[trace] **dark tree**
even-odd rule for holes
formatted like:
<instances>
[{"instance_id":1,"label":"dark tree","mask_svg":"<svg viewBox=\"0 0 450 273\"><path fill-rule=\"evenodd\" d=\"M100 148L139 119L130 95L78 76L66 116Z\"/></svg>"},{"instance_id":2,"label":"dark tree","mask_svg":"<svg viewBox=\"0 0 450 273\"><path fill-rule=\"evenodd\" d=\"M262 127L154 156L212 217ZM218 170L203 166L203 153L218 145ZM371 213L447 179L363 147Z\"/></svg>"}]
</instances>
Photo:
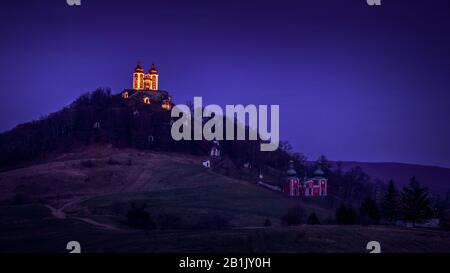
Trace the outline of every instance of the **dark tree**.
<instances>
[{"instance_id":1,"label":"dark tree","mask_svg":"<svg viewBox=\"0 0 450 273\"><path fill-rule=\"evenodd\" d=\"M329 178L329 192L338 197L345 203L360 203L365 196L373 196L374 192L374 185L371 181L370 177L359 167L354 167L349 170L344 172L341 164L337 163L335 168L327 174L326 172L326 177Z\"/></svg>"},{"instance_id":2,"label":"dark tree","mask_svg":"<svg viewBox=\"0 0 450 273\"><path fill-rule=\"evenodd\" d=\"M315 213L311 213L308 218L307 220L307 224L312 225L319 225L320 223L320 222L316 214Z\"/></svg>"},{"instance_id":3,"label":"dark tree","mask_svg":"<svg viewBox=\"0 0 450 273\"><path fill-rule=\"evenodd\" d=\"M366 198L365 198L361 204L360 211L363 218L369 220L365 223L372 224L378 224L381 218L377 203L372 198L368 197Z\"/></svg>"},{"instance_id":4,"label":"dark tree","mask_svg":"<svg viewBox=\"0 0 450 273\"><path fill-rule=\"evenodd\" d=\"M289 209L287 213L282 217L282 220L283 224L290 226L300 225L302 222L304 217L304 213L302 209L300 207L296 206Z\"/></svg>"},{"instance_id":5,"label":"dark tree","mask_svg":"<svg viewBox=\"0 0 450 273\"><path fill-rule=\"evenodd\" d=\"M356 213L349 205L348 207L344 204L342 204L337 208L336 213L336 221L338 224L345 225L350 225L355 224L356 220Z\"/></svg>"},{"instance_id":6,"label":"dark tree","mask_svg":"<svg viewBox=\"0 0 450 273\"><path fill-rule=\"evenodd\" d=\"M450 190L448 191L447 191L446 195L443 200L443 205L439 208L438 215L440 223L440 226L445 229L450 230Z\"/></svg>"},{"instance_id":7,"label":"dark tree","mask_svg":"<svg viewBox=\"0 0 450 273\"><path fill-rule=\"evenodd\" d=\"M402 218L407 221L414 223L420 222L425 219L431 216L430 201L428 190L426 187L422 187L415 177L412 177L408 185L404 187L401 193L400 198L401 203L400 205Z\"/></svg>"},{"instance_id":8,"label":"dark tree","mask_svg":"<svg viewBox=\"0 0 450 273\"><path fill-rule=\"evenodd\" d=\"M150 214L146 211L146 204L141 205L143 206L138 206L134 203L131 203L131 204L126 216L128 225L129 226L133 228L144 229L154 229L156 226L155 222L150 218Z\"/></svg>"},{"instance_id":9,"label":"dark tree","mask_svg":"<svg viewBox=\"0 0 450 273\"><path fill-rule=\"evenodd\" d=\"M381 208L383 218L385 218L388 222L393 223L398 219L398 209L399 205L398 198L398 192L396 188L393 180L390 180L386 194L383 199L382 201Z\"/></svg>"}]
</instances>

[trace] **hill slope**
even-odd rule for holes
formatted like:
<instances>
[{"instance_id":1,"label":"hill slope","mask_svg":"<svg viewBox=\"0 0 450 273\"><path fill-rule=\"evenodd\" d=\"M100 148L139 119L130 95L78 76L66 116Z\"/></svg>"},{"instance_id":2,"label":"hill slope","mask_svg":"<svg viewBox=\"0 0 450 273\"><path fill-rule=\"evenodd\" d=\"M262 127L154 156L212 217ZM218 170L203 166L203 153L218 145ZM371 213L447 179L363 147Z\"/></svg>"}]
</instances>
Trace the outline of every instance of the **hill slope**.
<instances>
[{"instance_id":1,"label":"hill slope","mask_svg":"<svg viewBox=\"0 0 450 273\"><path fill-rule=\"evenodd\" d=\"M57 157L50 161L25 168L0 173L0 201L7 202L23 199L27 202L40 203L56 208L64 206L64 211L70 216L84 216L116 224L123 222L126 211L132 202L146 203L151 214L158 215L164 212L178 215L187 227L201 221L199 215L217 214L229 218L233 226L260 226L265 219L269 219L275 224L279 224L282 216L291 207L302 204L305 209L305 213L316 212L322 220L333 216L335 210L329 202L323 200L307 201L294 200L251 183L223 176L203 167L201 163L204 157L171 153L145 152L132 149L119 149L108 146L93 146L78 153L67 153Z\"/></svg>"},{"instance_id":2,"label":"hill slope","mask_svg":"<svg viewBox=\"0 0 450 273\"><path fill-rule=\"evenodd\" d=\"M63 154L47 161L24 168L0 173L0 252L66 252L65 245L68 241L77 240L82 244L83 252L308 252L367 252L365 245L372 240L381 241L383 252L450 252L450 233L442 231L415 230L387 227L335 226L311 226L281 227L280 219L290 207L301 205L306 215L312 212L316 213L322 222L334 215L333 199L298 200L286 197L248 182L234 179L215 173L201 166L202 157L169 153L145 152L132 149L119 149L108 146L91 146L78 152ZM178 226L144 232L126 226L126 213L132 202L146 205L151 217L159 221L161 216L170 216L169 221L176 222ZM202 228L198 223L204 223L213 216L218 216L229 220L231 226ZM272 227L263 227L263 222L267 219L272 222Z\"/></svg>"}]
</instances>

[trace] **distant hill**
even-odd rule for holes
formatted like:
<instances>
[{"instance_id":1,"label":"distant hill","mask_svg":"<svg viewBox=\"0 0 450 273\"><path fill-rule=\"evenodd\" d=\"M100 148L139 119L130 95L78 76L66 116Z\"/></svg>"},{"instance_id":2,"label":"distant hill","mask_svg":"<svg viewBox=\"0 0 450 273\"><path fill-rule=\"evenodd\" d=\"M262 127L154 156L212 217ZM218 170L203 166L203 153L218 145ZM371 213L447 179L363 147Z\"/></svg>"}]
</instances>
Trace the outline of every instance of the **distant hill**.
<instances>
[{"instance_id":1,"label":"distant hill","mask_svg":"<svg viewBox=\"0 0 450 273\"><path fill-rule=\"evenodd\" d=\"M422 184L428 187L431 193L443 195L450 189L450 169L441 167L419 165L413 164L395 163L385 162L377 163L361 162L346 161L340 162L343 172L358 166L373 179L379 179L384 182L388 182L392 178L398 187L402 187L408 183L411 176L415 176ZM335 169L338 163L336 162L330 162Z\"/></svg>"}]
</instances>

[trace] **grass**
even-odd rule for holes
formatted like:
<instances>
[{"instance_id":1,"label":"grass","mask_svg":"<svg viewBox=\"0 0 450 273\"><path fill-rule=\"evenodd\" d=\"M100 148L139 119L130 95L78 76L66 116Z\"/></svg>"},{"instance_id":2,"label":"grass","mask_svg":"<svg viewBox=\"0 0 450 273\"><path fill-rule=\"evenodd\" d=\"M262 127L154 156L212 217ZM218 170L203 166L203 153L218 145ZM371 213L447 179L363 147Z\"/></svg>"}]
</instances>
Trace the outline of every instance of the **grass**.
<instances>
[{"instance_id":1,"label":"grass","mask_svg":"<svg viewBox=\"0 0 450 273\"><path fill-rule=\"evenodd\" d=\"M374 240L381 242L382 252L450 252L450 233L441 231L419 230L415 229L411 230L387 227L337 226L310 226L230 229L222 230L163 230L114 232L95 228L85 223L68 219L61 220L50 217L40 205L34 205L26 207L0 207L0 214L4 215L14 210L14 214L24 220L20 222L1 220L0 245L0 252L49 252L64 253L67 242L74 240L81 242L83 252L220 252L256 253L277 252L285 253L328 252L368 252L365 248L367 242Z\"/></svg>"},{"instance_id":2,"label":"grass","mask_svg":"<svg viewBox=\"0 0 450 273\"><path fill-rule=\"evenodd\" d=\"M300 200L293 199L269 192L264 189L254 189L253 187L230 185L213 185L209 186L201 186L193 188L187 188L149 192L116 194L98 197L86 201L80 205L92 210L115 211L122 215L131 202L147 204L148 211L153 215L160 213L161 211L175 213L182 218L183 222L190 221L191 226L200 214L221 214L228 217L232 217L232 222L234 226L262 226L265 219L271 219L272 223L278 224L282 216L286 213L288 209L296 205L303 204ZM309 204L305 204L305 217L314 211L323 219L330 216L330 210Z\"/></svg>"},{"instance_id":3,"label":"grass","mask_svg":"<svg viewBox=\"0 0 450 273\"><path fill-rule=\"evenodd\" d=\"M74 240L81 242L83 252L367 252L365 246L368 241L376 240L381 242L383 252L450 252L450 233L442 231L416 230L377 226L309 226L287 227L281 226L280 219L292 207L301 206L306 217L314 211L321 221L334 216L334 199L293 199L250 183L223 176L201 166L201 157L189 157L175 154L143 153L127 150L106 150L85 151L81 154L71 154L59 160L5 173L0 176L3 187L0 196L9 197L15 188L27 190L24 194L34 194L34 200L42 200L55 207L59 207L75 198L90 198L65 209L68 219L55 219L43 204L15 205L0 206L0 252L67 252L65 248L67 242ZM131 202L146 203L151 216L155 218L164 213L175 215L180 218L180 228L171 230L152 230L146 231L130 229L124 225L126 212ZM207 215L220 215L231 219L231 227L223 230L197 230L192 227ZM71 216L85 217L99 222L119 226L119 231L106 230L78 220L70 219ZM83 167L81 162L95 161L94 167ZM132 164L110 164L110 157L116 162L126 163L132 158ZM267 218L271 221L272 227L262 227Z\"/></svg>"},{"instance_id":4,"label":"grass","mask_svg":"<svg viewBox=\"0 0 450 273\"><path fill-rule=\"evenodd\" d=\"M126 187L128 192L121 192L101 195L90 199L80 204L80 211L71 211L76 214L86 213L85 207L93 218L108 214L113 215L114 219L118 220L125 215L127 209L132 202L139 203L146 203L149 212L155 216L161 213L169 213L178 215L184 223L183 227L193 226L204 214L217 214L231 218L232 226L262 226L266 219L270 219L274 225L279 225L281 217L286 213L289 208L300 205L304 208L306 218L310 213L315 212L321 220L331 217L335 212L329 205L320 200L304 202L298 199L293 199L250 183L230 178L213 172L192 161L182 161L179 157L159 156L140 161L137 169L122 171L128 174L128 178L133 177L131 182Z\"/></svg>"}]
</instances>

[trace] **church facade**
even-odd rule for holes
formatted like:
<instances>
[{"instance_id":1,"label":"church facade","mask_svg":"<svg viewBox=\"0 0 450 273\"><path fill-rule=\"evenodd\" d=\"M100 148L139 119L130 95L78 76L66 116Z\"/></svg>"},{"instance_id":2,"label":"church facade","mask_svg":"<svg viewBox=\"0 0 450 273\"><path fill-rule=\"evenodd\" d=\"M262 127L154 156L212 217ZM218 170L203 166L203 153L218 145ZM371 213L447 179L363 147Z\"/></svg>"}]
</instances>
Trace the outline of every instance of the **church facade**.
<instances>
[{"instance_id":1,"label":"church facade","mask_svg":"<svg viewBox=\"0 0 450 273\"><path fill-rule=\"evenodd\" d=\"M295 170L293 166L293 161L290 161L288 169L286 172L286 176L280 187L282 192L289 196L311 196L315 197L322 196L327 196L327 186L328 180L324 177L324 173L322 170L322 163L320 160L317 164L317 168L314 172L314 176L311 178L306 177L302 180L299 179Z\"/></svg>"},{"instance_id":2,"label":"church facade","mask_svg":"<svg viewBox=\"0 0 450 273\"><path fill-rule=\"evenodd\" d=\"M164 110L171 110L173 106L172 98L167 91L161 90L159 88L159 78L158 71L153 63L146 74L144 68L139 64L138 64L134 70L132 77L132 88L123 90L121 94L122 98L129 103L138 105L143 106L148 105L160 107Z\"/></svg>"},{"instance_id":3,"label":"church facade","mask_svg":"<svg viewBox=\"0 0 450 273\"><path fill-rule=\"evenodd\" d=\"M156 65L152 64L150 69L149 69L148 73L145 73L143 68L142 68L140 64L138 64L133 74L133 89L136 90L150 90L157 91L158 89L158 71L155 66Z\"/></svg>"}]
</instances>

